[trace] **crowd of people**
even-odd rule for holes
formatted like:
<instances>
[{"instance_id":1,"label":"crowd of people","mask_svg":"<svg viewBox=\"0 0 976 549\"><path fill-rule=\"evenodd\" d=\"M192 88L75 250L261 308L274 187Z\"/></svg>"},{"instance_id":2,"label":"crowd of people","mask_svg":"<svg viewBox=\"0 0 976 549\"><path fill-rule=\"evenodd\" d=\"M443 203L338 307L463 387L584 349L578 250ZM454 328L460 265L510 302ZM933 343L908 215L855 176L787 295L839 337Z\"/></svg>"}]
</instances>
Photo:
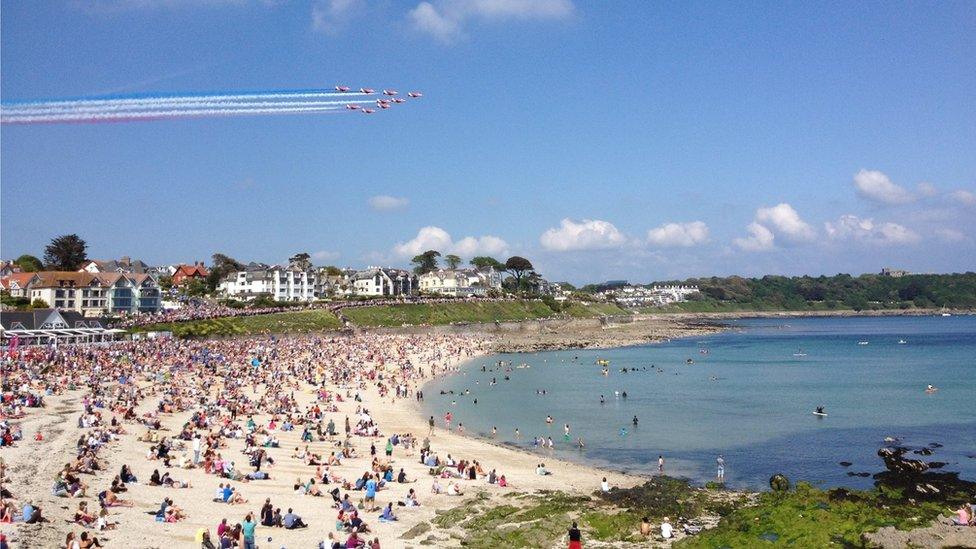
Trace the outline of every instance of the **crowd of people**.
<instances>
[{"instance_id":1,"label":"crowd of people","mask_svg":"<svg viewBox=\"0 0 976 549\"><path fill-rule=\"evenodd\" d=\"M61 531L63 526L49 517L56 508L74 508L68 519L75 528L62 533L66 549L99 547L110 530L129 529L132 515L123 509L136 506L158 523L177 524L190 520L198 505L193 488L212 477L218 487L208 505L243 508L240 522L221 521L215 529L195 528L199 547L253 548L257 528L303 529L308 523L304 517L324 504L334 509L336 530L322 544L333 547L380 547L375 524L399 521L399 513L425 505L424 498L439 494L462 495L468 482L507 487L505 475L475 459L441 458L428 436L420 440L415 432L385 433L370 412L365 394L376 394L375 404L387 399L414 399L423 379L453 368L456 363L483 351L483 341L467 336L417 336L368 334L329 337L308 336L189 341L166 338L85 345L18 348L0 361L3 401L0 424L10 444L39 444L41 439L24 441L18 422L51 397L76 395L77 407L69 417L77 437L65 464L49 480L51 498L75 500L76 504L38 505L39 492L20 479L18 494L5 490L0 505L0 518ZM305 511L297 505L276 505L262 494L261 483L282 479L279 470L301 470L293 485L295 494L309 497ZM430 491L403 485L398 496L380 504L377 496L395 486L415 483L402 466L409 460L425 466L432 475ZM118 464L118 445L142 444L142 457ZM9 470L0 460L0 478L7 480ZM37 530L22 530L19 536L37 536ZM247 509L263 500L260 513Z\"/></svg>"},{"instance_id":2,"label":"crowd of people","mask_svg":"<svg viewBox=\"0 0 976 549\"><path fill-rule=\"evenodd\" d=\"M127 328L165 323L182 322L232 317L256 316L305 309L326 309L342 319L342 310L363 307L394 305L409 303L422 304L429 304L455 302L492 302L509 300L513 298L497 297L473 297L460 298L405 296L399 298L319 301L295 303L287 306L257 307L244 306L234 307L208 301L189 302L176 309L165 309L155 313L142 313L123 317L113 322L114 327Z\"/></svg>"}]
</instances>

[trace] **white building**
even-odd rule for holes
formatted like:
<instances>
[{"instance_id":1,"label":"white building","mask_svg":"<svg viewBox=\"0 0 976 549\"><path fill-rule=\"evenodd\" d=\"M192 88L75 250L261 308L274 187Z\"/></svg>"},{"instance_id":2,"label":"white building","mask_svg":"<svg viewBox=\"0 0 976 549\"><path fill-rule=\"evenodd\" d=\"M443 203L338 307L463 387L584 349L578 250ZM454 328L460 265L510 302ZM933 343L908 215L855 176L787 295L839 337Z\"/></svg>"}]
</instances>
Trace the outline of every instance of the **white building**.
<instances>
[{"instance_id":1,"label":"white building","mask_svg":"<svg viewBox=\"0 0 976 549\"><path fill-rule=\"evenodd\" d=\"M418 279L412 272L399 269L376 267L369 267L364 270L356 272L350 279L353 294L364 296L406 296L415 295L418 290Z\"/></svg>"},{"instance_id":2,"label":"white building","mask_svg":"<svg viewBox=\"0 0 976 549\"><path fill-rule=\"evenodd\" d=\"M501 288L501 274L490 266L488 270L466 269L448 270L442 269L424 274L419 277L419 288L421 293L460 297L475 296L485 296L489 290Z\"/></svg>"},{"instance_id":3,"label":"white building","mask_svg":"<svg viewBox=\"0 0 976 549\"><path fill-rule=\"evenodd\" d=\"M231 273L222 280L219 285L219 291L226 296L242 300L250 300L260 296L266 296L277 301L314 301L317 296L316 292L317 276L314 270L303 270L294 266L284 267L277 265L270 266L262 264L251 263L242 271Z\"/></svg>"},{"instance_id":4,"label":"white building","mask_svg":"<svg viewBox=\"0 0 976 549\"><path fill-rule=\"evenodd\" d=\"M61 310L72 310L87 316L99 316L107 313L126 314L157 312L161 306L161 296L158 282L152 275L146 274L109 272L97 273L84 272L44 271L33 273L26 285L26 296L32 301L39 298L52 307Z\"/></svg>"},{"instance_id":5,"label":"white building","mask_svg":"<svg viewBox=\"0 0 976 549\"><path fill-rule=\"evenodd\" d=\"M625 286L597 294L600 297L611 300L624 307L661 306L687 300L688 296L699 292L697 286L666 285L661 286L654 286L650 288L639 286Z\"/></svg>"}]
</instances>

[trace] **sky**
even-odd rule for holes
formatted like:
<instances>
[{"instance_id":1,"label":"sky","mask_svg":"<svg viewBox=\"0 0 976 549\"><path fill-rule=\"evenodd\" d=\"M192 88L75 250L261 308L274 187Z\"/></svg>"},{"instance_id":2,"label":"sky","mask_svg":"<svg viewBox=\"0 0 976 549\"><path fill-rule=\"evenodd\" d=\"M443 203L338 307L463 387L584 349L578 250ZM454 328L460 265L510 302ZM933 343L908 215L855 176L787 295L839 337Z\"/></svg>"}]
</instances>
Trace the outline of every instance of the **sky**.
<instances>
[{"instance_id":1,"label":"sky","mask_svg":"<svg viewBox=\"0 0 976 549\"><path fill-rule=\"evenodd\" d=\"M424 97L367 117L357 113L179 119L120 123L2 125L0 137L0 256L39 255L56 234L77 233L88 242L90 258L138 257L154 265L206 260L217 251L244 261L280 262L303 250L318 264L407 266L412 255L431 248L461 257L525 255L547 279L584 283L612 279L640 282L702 276L878 272L885 265L920 272L976 271L976 2L587 2L580 0L88 0L4 3L0 20L0 98L4 102L133 93L222 92L369 86L423 91Z\"/></svg>"}]
</instances>

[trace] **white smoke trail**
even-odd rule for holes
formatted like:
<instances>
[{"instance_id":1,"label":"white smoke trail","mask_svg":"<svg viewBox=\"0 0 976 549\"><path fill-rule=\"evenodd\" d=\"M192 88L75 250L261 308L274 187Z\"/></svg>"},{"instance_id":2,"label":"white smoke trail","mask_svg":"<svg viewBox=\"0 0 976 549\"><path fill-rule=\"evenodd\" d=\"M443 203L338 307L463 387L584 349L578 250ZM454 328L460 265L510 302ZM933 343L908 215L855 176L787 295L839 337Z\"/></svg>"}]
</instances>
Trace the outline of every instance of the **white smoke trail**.
<instances>
[{"instance_id":1,"label":"white smoke trail","mask_svg":"<svg viewBox=\"0 0 976 549\"><path fill-rule=\"evenodd\" d=\"M256 101L252 102L242 101L184 101L173 104L136 106L125 104L85 105L60 106L56 107L42 106L20 107L22 106L5 107L1 110L4 116L25 116L84 113L137 112L145 112L167 108L171 110L180 109L202 109L249 108L298 107L355 104L372 104L373 100L363 99L351 99L347 101Z\"/></svg>"},{"instance_id":2,"label":"white smoke trail","mask_svg":"<svg viewBox=\"0 0 976 549\"><path fill-rule=\"evenodd\" d=\"M106 112L46 114L15 116L8 116L4 113L1 121L6 124L18 124L72 122L103 122L145 120L210 116L223 116L322 113L340 112L346 110L341 107L335 106L308 106L304 107L268 108L195 109L148 110L127 112Z\"/></svg>"},{"instance_id":3,"label":"white smoke trail","mask_svg":"<svg viewBox=\"0 0 976 549\"><path fill-rule=\"evenodd\" d=\"M175 103L186 101L226 101L245 100L323 98L354 97L363 97L369 95L359 92L329 92L314 90L306 91L284 91L218 94L202 94L181 96L177 95L171 96L126 97L39 101L31 101L8 103L8 107L29 106L65 106L90 105L121 104L152 104Z\"/></svg>"}]
</instances>

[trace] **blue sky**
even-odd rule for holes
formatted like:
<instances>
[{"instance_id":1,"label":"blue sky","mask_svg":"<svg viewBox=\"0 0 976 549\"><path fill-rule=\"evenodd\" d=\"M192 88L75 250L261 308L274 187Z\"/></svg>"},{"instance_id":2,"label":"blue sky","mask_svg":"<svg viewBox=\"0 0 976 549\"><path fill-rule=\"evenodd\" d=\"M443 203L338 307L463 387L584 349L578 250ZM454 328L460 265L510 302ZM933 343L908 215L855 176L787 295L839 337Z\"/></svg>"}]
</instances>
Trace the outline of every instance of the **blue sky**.
<instances>
[{"instance_id":1,"label":"blue sky","mask_svg":"<svg viewBox=\"0 0 976 549\"><path fill-rule=\"evenodd\" d=\"M120 93L224 91L330 87L336 84L423 90L422 100L372 116L271 116L125 123L3 126L0 142L0 255L41 252L52 235L74 232L88 240L92 258L132 256L154 263L193 261L220 251L242 260L281 261L297 251L313 252L319 265L406 264L412 252L430 247L461 254L526 255L548 278L578 282L625 278L638 282L687 276L874 272L887 265L923 272L974 270L976 259L976 4L969 2L915 3L688 3L488 0L370 1L81 0L3 4L0 91L4 101Z\"/></svg>"}]
</instances>

